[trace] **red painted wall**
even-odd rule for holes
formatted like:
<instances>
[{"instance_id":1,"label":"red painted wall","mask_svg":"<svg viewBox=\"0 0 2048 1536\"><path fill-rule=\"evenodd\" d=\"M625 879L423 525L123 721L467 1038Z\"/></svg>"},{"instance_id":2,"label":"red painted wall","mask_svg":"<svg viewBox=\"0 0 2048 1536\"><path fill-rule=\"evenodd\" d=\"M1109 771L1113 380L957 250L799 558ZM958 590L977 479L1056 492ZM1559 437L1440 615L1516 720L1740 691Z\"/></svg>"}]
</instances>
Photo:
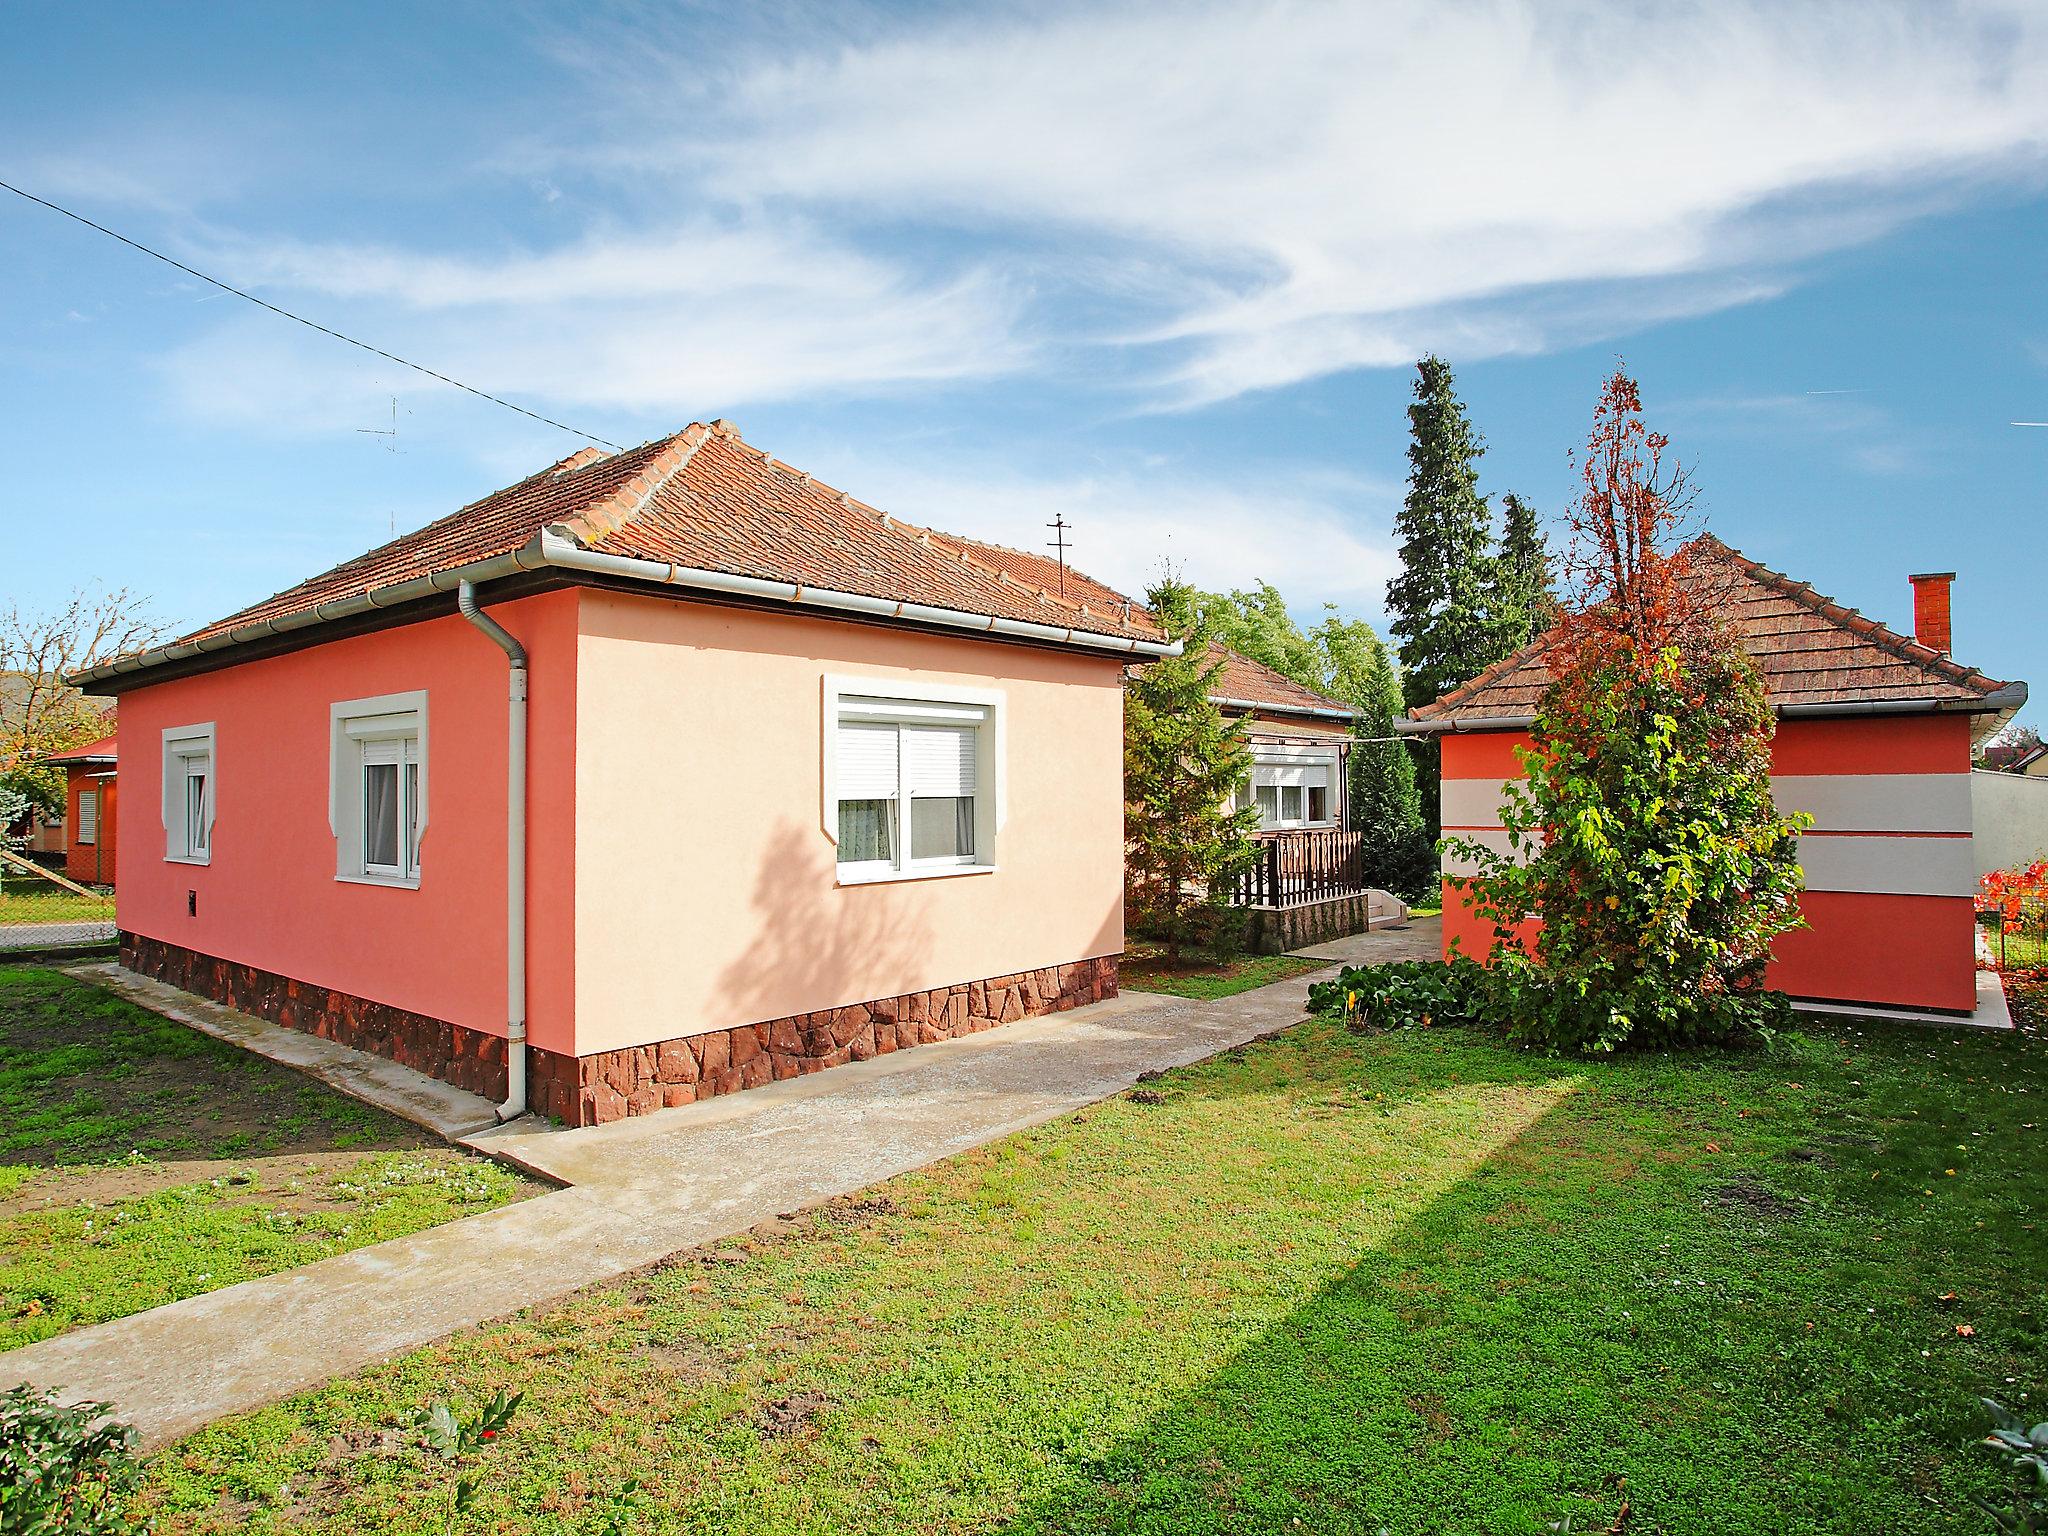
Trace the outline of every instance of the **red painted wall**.
<instances>
[{"instance_id":1,"label":"red painted wall","mask_svg":"<svg viewBox=\"0 0 2048 1536\"><path fill-rule=\"evenodd\" d=\"M119 797L116 777L96 778L92 775L106 771L101 765L67 767L67 847L65 873L74 882L107 886L116 884L117 810ZM78 840L81 794L95 792L101 795L95 844L81 844Z\"/></svg>"},{"instance_id":2,"label":"red painted wall","mask_svg":"<svg viewBox=\"0 0 2048 1536\"><path fill-rule=\"evenodd\" d=\"M1807 927L1780 937L1769 976L1771 984L1795 997L1967 1012L1975 1002L1974 917L1969 897L1808 890L1800 900ZM1797 719L1781 722L1773 747L1774 776L1966 774L1969 766L1969 722L1961 715ZM1490 780L1525 776L1513 749L1531 743L1526 732L1497 732L1442 737L1443 779ZM1457 943L1467 955L1484 956L1493 948L1492 930L1473 916L1462 896L1445 884L1445 954ZM1463 829L1447 825L1447 836Z\"/></svg>"},{"instance_id":3,"label":"red painted wall","mask_svg":"<svg viewBox=\"0 0 2048 1536\"><path fill-rule=\"evenodd\" d=\"M116 907L122 929L486 1032L505 1033L506 663L502 651L459 617L449 616L134 690L122 696L120 831L127 856ZM490 607L530 653L528 1032L534 1045L573 1054L575 720L578 593L563 590ZM415 689L427 690L428 810L417 890L339 882L329 814L331 703ZM210 865L166 862L161 790L163 729L210 721L215 723L215 806Z\"/></svg>"}]
</instances>

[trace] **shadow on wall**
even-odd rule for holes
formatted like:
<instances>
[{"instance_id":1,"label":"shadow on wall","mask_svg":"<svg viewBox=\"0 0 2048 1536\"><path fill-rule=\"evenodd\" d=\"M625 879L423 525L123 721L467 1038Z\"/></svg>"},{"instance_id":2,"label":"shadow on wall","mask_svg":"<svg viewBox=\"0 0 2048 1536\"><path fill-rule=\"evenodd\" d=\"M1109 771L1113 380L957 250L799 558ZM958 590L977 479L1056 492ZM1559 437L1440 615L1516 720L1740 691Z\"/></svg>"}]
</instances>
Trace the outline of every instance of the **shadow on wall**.
<instances>
[{"instance_id":1,"label":"shadow on wall","mask_svg":"<svg viewBox=\"0 0 2048 1536\"><path fill-rule=\"evenodd\" d=\"M773 834L750 900L756 921L753 943L719 976L719 986L738 1020L759 1021L822 1009L909 989L895 986L874 994L868 979L878 974L910 977L921 974L933 946L930 931L922 922L908 923L886 916L886 887L837 886L830 866L816 863L815 831L784 821Z\"/></svg>"}]
</instances>

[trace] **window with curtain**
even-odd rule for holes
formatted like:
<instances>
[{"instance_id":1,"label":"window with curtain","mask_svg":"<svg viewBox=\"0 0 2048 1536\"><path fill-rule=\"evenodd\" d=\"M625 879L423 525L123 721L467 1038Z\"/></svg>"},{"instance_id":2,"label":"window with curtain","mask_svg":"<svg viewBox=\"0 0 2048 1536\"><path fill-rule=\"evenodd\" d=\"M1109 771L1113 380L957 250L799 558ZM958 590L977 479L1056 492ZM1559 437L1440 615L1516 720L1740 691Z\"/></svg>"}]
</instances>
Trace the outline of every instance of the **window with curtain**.
<instances>
[{"instance_id":1,"label":"window with curtain","mask_svg":"<svg viewBox=\"0 0 2048 1536\"><path fill-rule=\"evenodd\" d=\"M345 702L331 706L331 751L330 810L337 846L337 879L416 887L421 871L421 842L427 822L427 698L423 691Z\"/></svg>"},{"instance_id":2,"label":"window with curtain","mask_svg":"<svg viewBox=\"0 0 2048 1536\"><path fill-rule=\"evenodd\" d=\"M1253 796L1259 810L1262 831L1332 825L1330 790L1334 769L1328 762L1282 760L1255 762L1253 774Z\"/></svg>"},{"instance_id":3,"label":"window with curtain","mask_svg":"<svg viewBox=\"0 0 2048 1536\"><path fill-rule=\"evenodd\" d=\"M989 710L981 705L851 696L840 699L834 746L839 864L844 875L879 876L982 863L981 816L986 807L982 781Z\"/></svg>"}]
</instances>

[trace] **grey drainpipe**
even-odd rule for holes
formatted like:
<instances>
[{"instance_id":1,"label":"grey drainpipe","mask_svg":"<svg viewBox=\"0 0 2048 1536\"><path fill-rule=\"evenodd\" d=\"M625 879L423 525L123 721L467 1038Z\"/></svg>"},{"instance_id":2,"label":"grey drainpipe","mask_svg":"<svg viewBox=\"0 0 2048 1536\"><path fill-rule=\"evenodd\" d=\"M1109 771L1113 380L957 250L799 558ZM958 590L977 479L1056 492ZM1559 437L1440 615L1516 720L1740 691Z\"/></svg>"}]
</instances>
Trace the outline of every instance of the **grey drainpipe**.
<instances>
[{"instance_id":1,"label":"grey drainpipe","mask_svg":"<svg viewBox=\"0 0 2048 1536\"><path fill-rule=\"evenodd\" d=\"M458 612L504 651L509 661L507 793L507 1046L508 1096L497 1112L500 1122L513 1120L527 1111L526 992L526 814L528 655L521 643L477 605L473 583L463 579L458 588Z\"/></svg>"}]
</instances>

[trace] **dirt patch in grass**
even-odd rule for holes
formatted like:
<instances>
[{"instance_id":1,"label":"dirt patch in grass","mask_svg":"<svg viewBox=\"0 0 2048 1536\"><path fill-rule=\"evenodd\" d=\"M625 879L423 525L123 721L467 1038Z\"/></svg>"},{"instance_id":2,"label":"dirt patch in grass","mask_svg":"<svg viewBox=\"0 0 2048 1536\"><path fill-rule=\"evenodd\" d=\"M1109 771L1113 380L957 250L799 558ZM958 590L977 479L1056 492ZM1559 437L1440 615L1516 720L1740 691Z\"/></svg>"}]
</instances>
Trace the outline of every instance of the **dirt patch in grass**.
<instances>
[{"instance_id":1,"label":"dirt patch in grass","mask_svg":"<svg viewBox=\"0 0 2048 1536\"><path fill-rule=\"evenodd\" d=\"M795 1437L809 1430L815 1416L832 1404L828 1395L817 1392L805 1392L785 1397L765 1405L758 1418L758 1432L763 1442Z\"/></svg>"},{"instance_id":2,"label":"dirt patch in grass","mask_svg":"<svg viewBox=\"0 0 2048 1536\"><path fill-rule=\"evenodd\" d=\"M1772 1220L1784 1220L1801 1215L1802 1207L1798 1200L1782 1195L1755 1179L1743 1176L1714 1189L1709 1197L1718 1205L1754 1216Z\"/></svg>"}]
</instances>

